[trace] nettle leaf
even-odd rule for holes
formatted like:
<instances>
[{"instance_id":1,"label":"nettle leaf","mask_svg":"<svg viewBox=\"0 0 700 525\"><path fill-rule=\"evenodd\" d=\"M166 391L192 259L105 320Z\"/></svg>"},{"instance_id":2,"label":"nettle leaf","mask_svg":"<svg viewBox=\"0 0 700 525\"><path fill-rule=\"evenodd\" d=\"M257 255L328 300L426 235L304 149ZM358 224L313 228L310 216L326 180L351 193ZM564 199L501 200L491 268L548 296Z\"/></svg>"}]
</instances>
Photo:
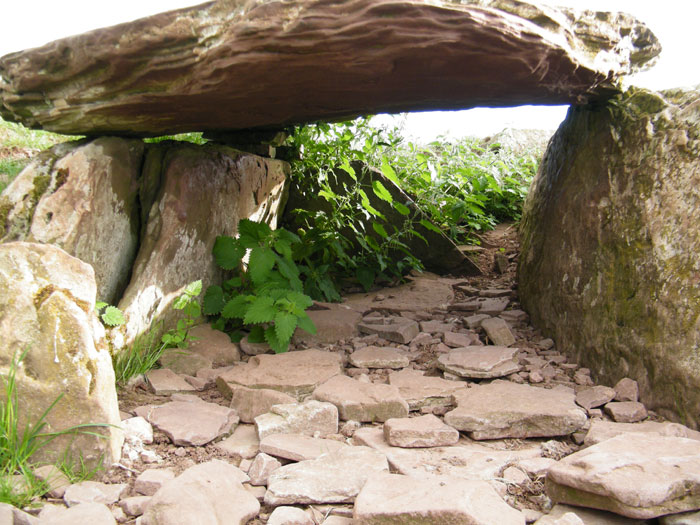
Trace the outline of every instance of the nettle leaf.
<instances>
[{"instance_id":1,"label":"nettle leaf","mask_svg":"<svg viewBox=\"0 0 700 525\"><path fill-rule=\"evenodd\" d=\"M253 249L252 248L248 265L248 272L254 284L259 284L265 281L268 275L274 266L276 260L276 256L273 250L268 248L257 247Z\"/></svg>"},{"instance_id":2,"label":"nettle leaf","mask_svg":"<svg viewBox=\"0 0 700 525\"><path fill-rule=\"evenodd\" d=\"M260 245L272 235L272 230L265 222L255 222L248 219L243 219L238 223L239 240L243 247L248 248L253 248Z\"/></svg>"},{"instance_id":3,"label":"nettle leaf","mask_svg":"<svg viewBox=\"0 0 700 525\"><path fill-rule=\"evenodd\" d=\"M277 337L280 341L285 341L288 343L292 337L297 325L297 316L287 312L276 312L274 319L274 326Z\"/></svg>"},{"instance_id":4,"label":"nettle leaf","mask_svg":"<svg viewBox=\"0 0 700 525\"><path fill-rule=\"evenodd\" d=\"M203 300L203 310L206 315L213 315L221 313L225 303L224 293L222 288L217 285L212 285L207 288Z\"/></svg>"},{"instance_id":5,"label":"nettle leaf","mask_svg":"<svg viewBox=\"0 0 700 525\"><path fill-rule=\"evenodd\" d=\"M354 169L350 164L349 160L346 156L342 161L340 165L338 167L347 173L353 180L357 181L356 171Z\"/></svg>"},{"instance_id":6,"label":"nettle leaf","mask_svg":"<svg viewBox=\"0 0 700 525\"><path fill-rule=\"evenodd\" d=\"M264 339L273 350L277 353L282 353L287 351L289 343L289 341L283 341L279 339L275 329L273 325L264 330Z\"/></svg>"},{"instance_id":7,"label":"nettle leaf","mask_svg":"<svg viewBox=\"0 0 700 525\"><path fill-rule=\"evenodd\" d=\"M309 307L313 304L313 300L308 296L302 293L294 291L290 291L286 297L290 302L301 309L305 309Z\"/></svg>"},{"instance_id":8,"label":"nettle leaf","mask_svg":"<svg viewBox=\"0 0 700 525\"><path fill-rule=\"evenodd\" d=\"M265 328L261 325L257 325L252 327L247 337L249 342L254 343L263 343L266 341L265 334Z\"/></svg>"},{"instance_id":9,"label":"nettle leaf","mask_svg":"<svg viewBox=\"0 0 700 525\"><path fill-rule=\"evenodd\" d=\"M201 292L202 288L202 280L198 280L192 282L187 285L183 293L190 297L194 297L198 296Z\"/></svg>"},{"instance_id":10,"label":"nettle leaf","mask_svg":"<svg viewBox=\"0 0 700 525\"><path fill-rule=\"evenodd\" d=\"M375 277L375 273L373 269L368 267L359 267L356 273L356 277L365 290L365 291L369 291L374 282Z\"/></svg>"},{"instance_id":11,"label":"nettle leaf","mask_svg":"<svg viewBox=\"0 0 700 525\"><path fill-rule=\"evenodd\" d=\"M107 305L105 309L101 316L102 321L105 325L110 326L117 326L121 325L125 323L125 319L123 314L121 310L116 307Z\"/></svg>"},{"instance_id":12,"label":"nettle leaf","mask_svg":"<svg viewBox=\"0 0 700 525\"><path fill-rule=\"evenodd\" d=\"M305 313L297 316L297 323L300 328L311 334L316 334L317 330L313 322L309 316Z\"/></svg>"},{"instance_id":13,"label":"nettle leaf","mask_svg":"<svg viewBox=\"0 0 700 525\"><path fill-rule=\"evenodd\" d=\"M222 317L229 319L234 318L238 318L243 319L250 303L252 296L243 295L239 295L228 301L224 306L221 312Z\"/></svg>"},{"instance_id":14,"label":"nettle leaf","mask_svg":"<svg viewBox=\"0 0 700 525\"><path fill-rule=\"evenodd\" d=\"M405 205L400 203L401 202L394 202L394 207L401 215L406 216L410 214L410 209L406 206Z\"/></svg>"},{"instance_id":15,"label":"nettle leaf","mask_svg":"<svg viewBox=\"0 0 700 525\"><path fill-rule=\"evenodd\" d=\"M95 304L95 308L98 312L107 306L108 306L108 303L100 301L97 301Z\"/></svg>"},{"instance_id":16,"label":"nettle leaf","mask_svg":"<svg viewBox=\"0 0 700 525\"><path fill-rule=\"evenodd\" d=\"M224 288L228 291L239 288L243 285L241 277L235 277L228 280L223 283Z\"/></svg>"},{"instance_id":17,"label":"nettle leaf","mask_svg":"<svg viewBox=\"0 0 700 525\"><path fill-rule=\"evenodd\" d=\"M188 303L189 303L190 299L187 295L183 294L178 297L175 300L172 306L173 309L177 310L181 310L185 308Z\"/></svg>"},{"instance_id":18,"label":"nettle leaf","mask_svg":"<svg viewBox=\"0 0 700 525\"><path fill-rule=\"evenodd\" d=\"M216 239L213 250L214 257L218 266L226 270L230 270L238 268L246 251L239 241L228 236L218 236Z\"/></svg>"},{"instance_id":19,"label":"nettle leaf","mask_svg":"<svg viewBox=\"0 0 700 525\"><path fill-rule=\"evenodd\" d=\"M389 163L387 158L383 156L381 170L383 175L388 179L398 186L401 186L400 182L397 176L395 171Z\"/></svg>"},{"instance_id":20,"label":"nettle leaf","mask_svg":"<svg viewBox=\"0 0 700 525\"><path fill-rule=\"evenodd\" d=\"M389 203L393 203L393 197L381 182L375 179L372 183L373 190L376 196L385 201Z\"/></svg>"},{"instance_id":21,"label":"nettle leaf","mask_svg":"<svg viewBox=\"0 0 700 525\"><path fill-rule=\"evenodd\" d=\"M254 299L249 306L244 317L244 323L249 324L259 324L273 321L275 316L276 311L274 305L274 300L268 296L261 296Z\"/></svg>"},{"instance_id":22,"label":"nettle leaf","mask_svg":"<svg viewBox=\"0 0 700 525\"><path fill-rule=\"evenodd\" d=\"M382 214L372 206L367 195L365 191L359 188L358 193L360 196L361 204L364 209L371 214L378 217L384 218Z\"/></svg>"},{"instance_id":23,"label":"nettle leaf","mask_svg":"<svg viewBox=\"0 0 700 525\"><path fill-rule=\"evenodd\" d=\"M388 234L385 229L382 225L376 222L372 222L372 226L375 232L383 238L385 239L388 238Z\"/></svg>"},{"instance_id":24,"label":"nettle leaf","mask_svg":"<svg viewBox=\"0 0 700 525\"><path fill-rule=\"evenodd\" d=\"M441 234L443 232L439 228L427 220L423 219L422 218L419 222L421 226L433 232Z\"/></svg>"}]
</instances>

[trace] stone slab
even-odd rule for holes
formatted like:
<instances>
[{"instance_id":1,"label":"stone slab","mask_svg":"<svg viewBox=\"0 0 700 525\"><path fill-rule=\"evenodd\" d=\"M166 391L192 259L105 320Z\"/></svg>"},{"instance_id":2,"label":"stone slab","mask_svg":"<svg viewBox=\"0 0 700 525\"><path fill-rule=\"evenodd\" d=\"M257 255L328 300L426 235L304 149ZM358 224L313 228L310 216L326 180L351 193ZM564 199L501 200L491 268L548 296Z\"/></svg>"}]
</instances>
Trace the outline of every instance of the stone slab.
<instances>
[{"instance_id":1,"label":"stone slab","mask_svg":"<svg viewBox=\"0 0 700 525\"><path fill-rule=\"evenodd\" d=\"M462 377L483 379L501 377L520 371L522 367L514 360L519 349L502 346L472 346L453 349L449 353L439 356L437 364L443 370Z\"/></svg>"}]
</instances>

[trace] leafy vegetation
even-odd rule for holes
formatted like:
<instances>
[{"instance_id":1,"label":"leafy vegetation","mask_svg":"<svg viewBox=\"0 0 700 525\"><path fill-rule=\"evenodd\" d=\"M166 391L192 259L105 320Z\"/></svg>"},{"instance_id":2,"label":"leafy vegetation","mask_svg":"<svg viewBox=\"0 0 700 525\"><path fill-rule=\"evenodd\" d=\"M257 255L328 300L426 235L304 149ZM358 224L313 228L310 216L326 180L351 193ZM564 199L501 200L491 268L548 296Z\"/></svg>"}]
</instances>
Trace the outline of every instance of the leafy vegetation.
<instances>
[{"instance_id":1,"label":"leafy vegetation","mask_svg":"<svg viewBox=\"0 0 700 525\"><path fill-rule=\"evenodd\" d=\"M123 325L125 322L124 314L121 310L114 306L109 305L106 302L96 301L95 308L103 324L108 327L113 327Z\"/></svg>"},{"instance_id":2,"label":"leafy vegetation","mask_svg":"<svg viewBox=\"0 0 700 525\"><path fill-rule=\"evenodd\" d=\"M208 142L203 136L203 133L199 132L195 132L191 133L186 133L171 135L149 138L145 138L143 142L150 143L157 143L169 140L187 142L200 145L204 144Z\"/></svg>"},{"instance_id":3,"label":"leafy vegetation","mask_svg":"<svg viewBox=\"0 0 700 525\"><path fill-rule=\"evenodd\" d=\"M250 328L249 342L267 342L276 353L285 352L297 326L311 333L315 333L315 327L305 311L313 302L304 292L299 270L293 258L293 248L300 243L299 237L282 228L274 231L265 223L258 223L245 219L238 224L239 238L221 236L216 239L213 251L216 262L223 269L232 272L232 276L220 286L212 285L206 291L203 301L204 313L213 317L215 328L232 334L235 340L243 337L242 328ZM249 249L248 265L244 267L243 259Z\"/></svg>"},{"instance_id":4,"label":"leafy vegetation","mask_svg":"<svg viewBox=\"0 0 700 525\"><path fill-rule=\"evenodd\" d=\"M178 320L175 328L168 331L162 336L161 341L167 349L175 347L183 349L188 347L189 343L193 339L189 332L195 322L195 320L201 316L201 308L197 298L201 292L202 288L202 281L198 280L188 284L185 288L184 292L174 301L172 308L175 310L181 310L185 317Z\"/></svg>"}]
</instances>

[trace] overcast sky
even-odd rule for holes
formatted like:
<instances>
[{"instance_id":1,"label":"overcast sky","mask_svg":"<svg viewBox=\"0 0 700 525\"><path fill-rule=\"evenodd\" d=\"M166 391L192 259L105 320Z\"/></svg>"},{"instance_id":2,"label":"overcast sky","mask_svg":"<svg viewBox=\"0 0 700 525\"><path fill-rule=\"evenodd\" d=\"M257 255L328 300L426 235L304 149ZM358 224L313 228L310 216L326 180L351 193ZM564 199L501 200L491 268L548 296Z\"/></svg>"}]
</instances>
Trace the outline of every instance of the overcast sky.
<instances>
[{"instance_id":1,"label":"overcast sky","mask_svg":"<svg viewBox=\"0 0 700 525\"><path fill-rule=\"evenodd\" d=\"M167 10L201 3L193 0L122 0L115 2L92 0L7 0L3 6L3 24L0 33L0 56L10 52L42 45L55 39L130 20ZM645 22L659 38L664 50L656 66L651 70L630 79L631 83L655 89L700 85L700 70L697 66L700 47L697 24L700 19L700 0L556 0L543 2L580 8L630 12ZM499 131L505 127L534 128L555 128L565 115L566 107L530 107L508 109L477 109L468 111L419 113L410 115L406 122L406 129L416 137L426 140L443 133L455 135L486 135Z\"/></svg>"}]
</instances>

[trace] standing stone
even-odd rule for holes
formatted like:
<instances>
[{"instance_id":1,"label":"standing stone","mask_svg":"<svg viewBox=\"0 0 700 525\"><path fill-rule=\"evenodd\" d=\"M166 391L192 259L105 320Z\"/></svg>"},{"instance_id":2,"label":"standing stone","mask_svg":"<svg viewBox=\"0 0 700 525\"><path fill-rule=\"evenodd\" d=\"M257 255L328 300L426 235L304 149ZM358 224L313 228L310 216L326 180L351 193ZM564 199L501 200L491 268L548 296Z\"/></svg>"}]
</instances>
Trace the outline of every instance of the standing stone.
<instances>
[{"instance_id":1,"label":"standing stone","mask_svg":"<svg viewBox=\"0 0 700 525\"><path fill-rule=\"evenodd\" d=\"M387 420L383 426L384 436L387 443L392 446L406 448L449 446L457 443L459 439L459 432L453 428L443 423L439 418L431 414L413 418L395 418Z\"/></svg>"},{"instance_id":2,"label":"standing stone","mask_svg":"<svg viewBox=\"0 0 700 525\"><path fill-rule=\"evenodd\" d=\"M316 400L309 400L302 404L274 405L269 412L256 417L255 423L259 439L272 434L300 434L312 436L317 433L321 436L338 433L338 409L331 403L320 402Z\"/></svg>"},{"instance_id":3,"label":"standing stone","mask_svg":"<svg viewBox=\"0 0 700 525\"><path fill-rule=\"evenodd\" d=\"M21 242L0 244L0 364L0 377L7 379L10 363L26 351L22 364L16 368L16 395L20 427L38 422L41 415L58 399L57 403L46 416L44 432L57 432L76 425L102 424L107 426L85 428L92 434L81 433L59 436L33 455L33 461L52 463L61 458L67 457L93 467L101 464L110 465L120 458L124 435L118 427L120 420L115 385L115 378L102 327L94 313L96 286L92 267L54 246Z\"/></svg>"},{"instance_id":4,"label":"standing stone","mask_svg":"<svg viewBox=\"0 0 700 525\"><path fill-rule=\"evenodd\" d=\"M518 349L501 346L489 346L473 346L454 349L438 358L438 367L447 372L466 378L493 378L502 377L520 371L521 367L515 359Z\"/></svg>"}]
</instances>

